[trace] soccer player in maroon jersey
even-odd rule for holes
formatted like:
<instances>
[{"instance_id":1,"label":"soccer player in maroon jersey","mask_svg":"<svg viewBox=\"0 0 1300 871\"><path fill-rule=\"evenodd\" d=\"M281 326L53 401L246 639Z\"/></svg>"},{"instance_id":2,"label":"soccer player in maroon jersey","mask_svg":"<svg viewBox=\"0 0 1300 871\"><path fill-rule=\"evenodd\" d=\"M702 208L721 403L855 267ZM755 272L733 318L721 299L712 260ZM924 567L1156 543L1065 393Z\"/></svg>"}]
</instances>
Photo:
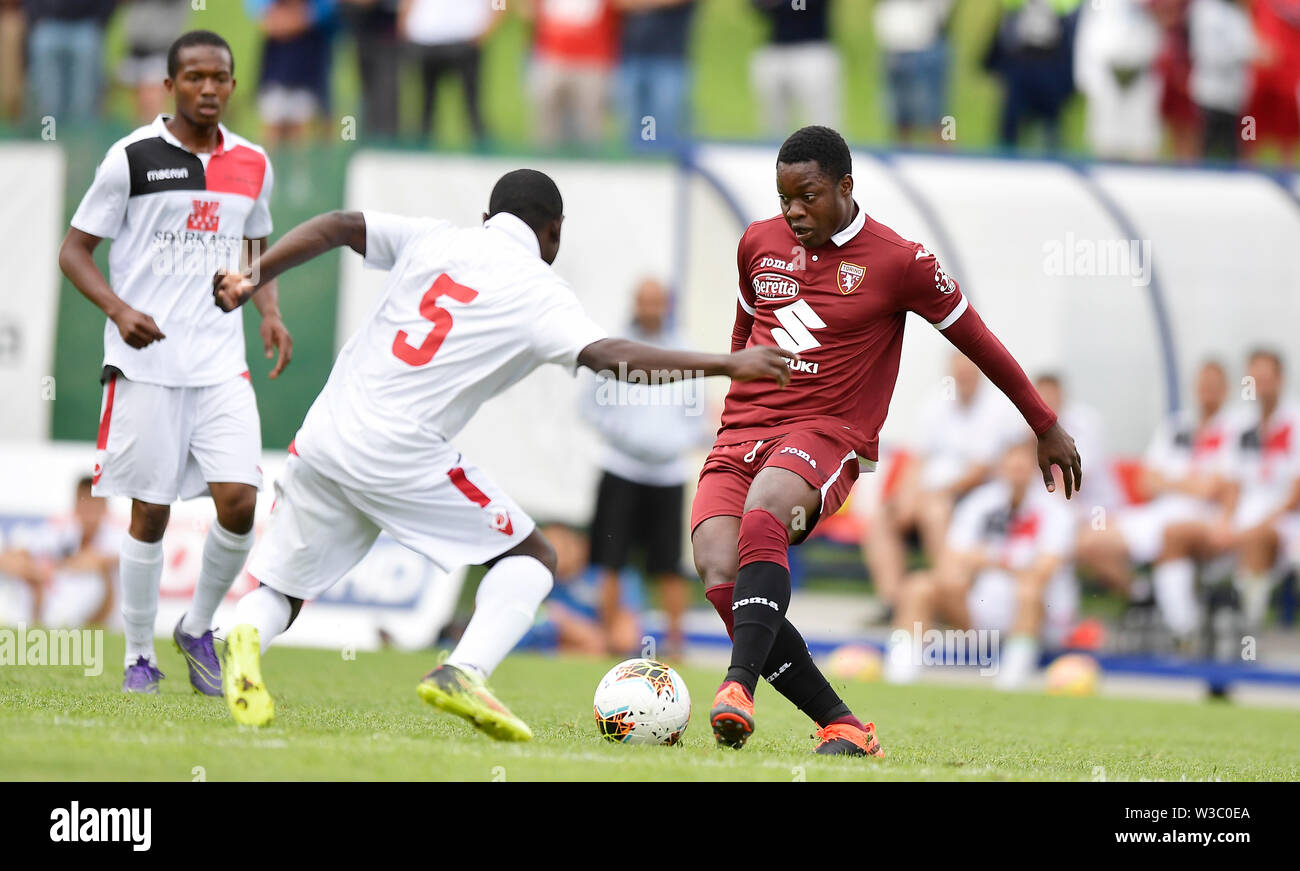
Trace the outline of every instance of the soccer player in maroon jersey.
<instances>
[{"instance_id":1,"label":"soccer player in maroon jersey","mask_svg":"<svg viewBox=\"0 0 1300 871\"><path fill-rule=\"evenodd\" d=\"M1052 466L1060 467L1067 499L1081 482L1080 459L1073 443L1013 358L972 309L957 284L922 245L905 240L864 213L854 200L850 152L842 137L830 128L815 126L798 129L782 144L775 167L782 215L751 224L738 244L739 297L732 349L772 343L796 354L790 383L779 391L759 382L733 384L726 399L719 434L701 472L691 518L694 559L708 596L734 640L731 663L709 716L718 744L739 749L754 731L753 693L761 676L818 724L818 754L883 756L873 725L860 723L817 669L803 639L785 615L791 598L787 548L804 540L820 516L833 514L843 503L862 466L875 468L878 436L896 381L907 312L915 312L938 329L1012 400L1038 437L1037 458L1048 491L1055 491Z\"/></svg>"}]
</instances>

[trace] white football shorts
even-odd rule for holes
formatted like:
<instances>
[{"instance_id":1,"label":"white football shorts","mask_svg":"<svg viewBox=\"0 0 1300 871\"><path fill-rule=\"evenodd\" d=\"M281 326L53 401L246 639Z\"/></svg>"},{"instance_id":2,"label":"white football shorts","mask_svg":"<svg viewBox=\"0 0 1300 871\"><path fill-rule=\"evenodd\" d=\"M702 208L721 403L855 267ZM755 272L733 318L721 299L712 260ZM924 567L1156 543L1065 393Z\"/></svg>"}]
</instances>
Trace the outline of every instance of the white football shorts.
<instances>
[{"instance_id":1,"label":"white football shorts","mask_svg":"<svg viewBox=\"0 0 1300 871\"><path fill-rule=\"evenodd\" d=\"M250 559L247 570L255 580L289 596L310 601L326 591L364 559L381 530L446 571L467 565L480 565L515 547L532 533L536 523L475 465L466 463L453 450L442 472L414 478L408 487L387 486L363 489L341 484L318 471L301 457L292 453L274 486L276 497L267 526Z\"/></svg>"},{"instance_id":2,"label":"white football shorts","mask_svg":"<svg viewBox=\"0 0 1300 871\"><path fill-rule=\"evenodd\" d=\"M209 494L208 482L249 484L260 489L262 483L260 422L253 388L246 372L217 385L198 387L172 387L132 381L114 373L105 384L93 479L94 496L123 497L164 505Z\"/></svg>"},{"instance_id":3,"label":"white football shorts","mask_svg":"<svg viewBox=\"0 0 1300 871\"><path fill-rule=\"evenodd\" d=\"M1117 509L1116 514L1119 530L1125 541L1131 559L1139 564L1153 563L1163 550L1165 530L1172 525L1191 522L1209 523L1214 520L1220 509L1212 503L1180 495L1166 495L1136 506L1128 506Z\"/></svg>"}]
</instances>

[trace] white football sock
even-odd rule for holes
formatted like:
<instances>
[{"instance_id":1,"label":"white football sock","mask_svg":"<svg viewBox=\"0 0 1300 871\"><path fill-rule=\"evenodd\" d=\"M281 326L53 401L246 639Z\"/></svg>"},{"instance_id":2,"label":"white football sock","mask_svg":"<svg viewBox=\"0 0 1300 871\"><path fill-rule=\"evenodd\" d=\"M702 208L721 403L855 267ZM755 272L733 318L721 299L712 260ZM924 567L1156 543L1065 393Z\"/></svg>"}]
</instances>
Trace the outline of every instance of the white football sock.
<instances>
[{"instance_id":1,"label":"white football sock","mask_svg":"<svg viewBox=\"0 0 1300 871\"><path fill-rule=\"evenodd\" d=\"M254 540L253 531L240 535L230 532L215 520L210 527L204 546L200 572L191 604L182 621L181 630L187 635L198 636L209 630L216 610L243 567Z\"/></svg>"},{"instance_id":2,"label":"white football sock","mask_svg":"<svg viewBox=\"0 0 1300 871\"><path fill-rule=\"evenodd\" d=\"M1195 567L1192 559L1184 558L1156 564L1152 574L1156 602L1166 625L1175 636L1184 638L1192 634L1200 623L1195 590Z\"/></svg>"},{"instance_id":3,"label":"white football sock","mask_svg":"<svg viewBox=\"0 0 1300 871\"><path fill-rule=\"evenodd\" d=\"M484 678L488 677L531 627L537 610L551 589L553 581L550 571L538 560L530 556L513 556L500 559L483 577L476 594L474 613L462 637L446 662Z\"/></svg>"},{"instance_id":4,"label":"white football sock","mask_svg":"<svg viewBox=\"0 0 1300 871\"><path fill-rule=\"evenodd\" d=\"M286 595L266 586L261 586L239 599L236 605L234 617L234 625L248 624L258 629L261 653L265 653L274 638L281 634L288 628L292 612L292 604Z\"/></svg>"},{"instance_id":5,"label":"white football sock","mask_svg":"<svg viewBox=\"0 0 1300 871\"><path fill-rule=\"evenodd\" d=\"M1234 576L1233 581L1240 598L1242 611L1249 631L1254 632L1261 627L1266 616L1273 584L1273 578L1270 572L1251 572L1241 569Z\"/></svg>"},{"instance_id":6,"label":"white football sock","mask_svg":"<svg viewBox=\"0 0 1300 871\"><path fill-rule=\"evenodd\" d=\"M886 659L885 678L891 684L909 684L915 682L919 674L921 664L915 661L912 634L906 630L898 629L891 632Z\"/></svg>"},{"instance_id":7,"label":"white football sock","mask_svg":"<svg viewBox=\"0 0 1300 871\"><path fill-rule=\"evenodd\" d=\"M122 611L126 641L125 666L132 666L141 655L156 664L154 648L154 633L163 560L162 542L147 543L136 540L128 534L123 538L120 550L119 571L123 596Z\"/></svg>"},{"instance_id":8,"label":"white football sock","mask_svg":"<svg viewBox=\"0 0 1300 871\"><path fill-rule=\"evenodd\" d=\"M1000 656L999 669L994 681L996 687L1005 690L1021 689L1028 681L1037 665L1039 651L1037 639L1026 635L1017 635L1009 639Z\"/></svg>"}]
</instances>

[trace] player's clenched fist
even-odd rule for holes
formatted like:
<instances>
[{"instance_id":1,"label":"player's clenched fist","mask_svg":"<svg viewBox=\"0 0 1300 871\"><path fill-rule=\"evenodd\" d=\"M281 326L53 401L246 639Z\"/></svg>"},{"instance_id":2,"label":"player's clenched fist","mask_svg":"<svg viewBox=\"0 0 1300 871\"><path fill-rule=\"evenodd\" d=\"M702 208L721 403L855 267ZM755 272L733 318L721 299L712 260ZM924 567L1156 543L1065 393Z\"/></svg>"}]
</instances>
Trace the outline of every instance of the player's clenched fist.
<instances>
[{"instance_id":1,"label":"player's clenched fist","mask_svg":"<svg viewBox=\"0 0 1300 871\"><path fill-rule=\"evenodd\" d=\"M254 289L253 283L246 277L241 274L219 270L213 277L215 304L224 311L229 312L239 307L252 296Z\"/></svg>"},{"instance_id":2,"label":"player's clenched fist","mask_svg":"<svg viewBox=\"0 0 1300 871\"><path fill-rule=\"evenodd\" d=\"M789 361L798 359L797 355L783 349L770 346L755 346L730 354L728 375L735 381L749 381L763 379L775 379L782 387L790 380Z\"/></svg>"},{"instance_id":3,"label":"player's clenched fist","mask_svg":"<svg viewBox=\"0 0 1300 871\"><path fill-rule=\"evenodd\" d=\"M122 312L113 316L113 322L117 327L122 338L130 347L138 349L145 347L166 337L152 317L129 307L125 307Z\"/></svg>"}]
</instances>

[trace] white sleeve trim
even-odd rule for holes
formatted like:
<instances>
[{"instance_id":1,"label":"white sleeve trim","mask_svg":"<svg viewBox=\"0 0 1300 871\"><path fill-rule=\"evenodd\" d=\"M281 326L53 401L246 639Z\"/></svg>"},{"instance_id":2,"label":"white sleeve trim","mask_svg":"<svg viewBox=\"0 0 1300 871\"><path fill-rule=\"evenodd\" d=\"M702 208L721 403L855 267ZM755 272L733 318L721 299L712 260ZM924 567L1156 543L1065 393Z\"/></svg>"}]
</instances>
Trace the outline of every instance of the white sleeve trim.
<instances>
[{"instance_id":1,"label":"white sleeve trim","mask_svg":"<svg viewBox=\"0 0 1300 871\"><path fill-rule=\"evenodd\" d=\"M737 296L740 304L743 310L752 317L752 316L756 316L756 309L748 304L744 298L742 293L738 287L737 292Z\"/></svg>"},{"instance_id":2,"label":"white sleeve trim","mask_svg":"<svg viewBox=\"0 0 1300 871\"><path fill-rule=\"evenodd\" d=\"M949 315L940 322L934 325L937 329L941 331L946 329L954 323L965 313L969 306L967 298L963 295L959 303Z\"/></svg>"}]
</instances>

